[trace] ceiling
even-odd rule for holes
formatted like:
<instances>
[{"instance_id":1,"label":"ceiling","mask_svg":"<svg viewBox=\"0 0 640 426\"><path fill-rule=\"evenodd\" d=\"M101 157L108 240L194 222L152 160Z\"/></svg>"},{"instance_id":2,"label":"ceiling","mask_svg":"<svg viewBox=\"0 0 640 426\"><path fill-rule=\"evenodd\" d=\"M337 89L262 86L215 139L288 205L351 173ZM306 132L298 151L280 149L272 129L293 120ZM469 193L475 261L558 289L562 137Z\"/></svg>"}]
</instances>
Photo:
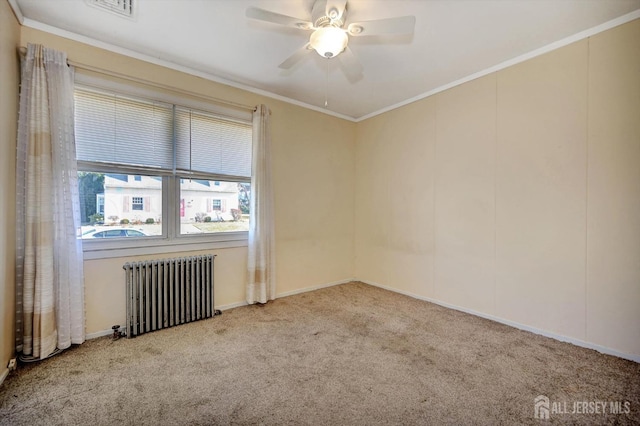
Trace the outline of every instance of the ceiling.
<instances>
[{"instance_id":1,"label":"ceiling","mask_svg":"<svg viewBox=\"0 0 640 426\"><path fill-rule=\"evenodd\" d=\"M120 17L90 5L88 0L9 0L24 18L23 25L41 29L128 55L184 70L239 87L265 94L357 121L522 59L640 16L640 0L348 0L348 22L411 15L416 16L415 35L409 36L351 37L349 45L364 67L363 77L356 81L348 81L337 59L324 59L311 50L305 59L289 70L281 70L278 65L307 42L311 32L247 19L244 13L249 5L308 20L314 0L133 0L134 18ZM326 95L329 107L324 108Z\"/></svg>"}]
</instances>

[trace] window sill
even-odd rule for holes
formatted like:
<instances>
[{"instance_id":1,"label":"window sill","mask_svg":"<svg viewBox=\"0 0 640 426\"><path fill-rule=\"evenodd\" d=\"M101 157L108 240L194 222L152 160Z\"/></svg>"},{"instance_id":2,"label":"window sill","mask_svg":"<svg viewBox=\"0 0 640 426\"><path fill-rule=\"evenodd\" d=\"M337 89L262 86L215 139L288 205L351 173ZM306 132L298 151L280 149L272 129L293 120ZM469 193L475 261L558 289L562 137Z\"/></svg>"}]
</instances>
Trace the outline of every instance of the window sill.
<instances>
[{"instance_id":1,"label":"window sill","mask_svg":"<svg viewBox=\"0 0 640 426\"><path fill-rule=\"evenodd\" d=\"M93 260L133 256L138 256L208 250L223 249L227 248L244 247L248 246L248 236L246 232L226 235L219 235L204 237L183 237L171 240L163 238L138 238L134 241L118 240L120 241L107 241L83 242L83 256L84 260Z\"/></svg>"}]
</instances>

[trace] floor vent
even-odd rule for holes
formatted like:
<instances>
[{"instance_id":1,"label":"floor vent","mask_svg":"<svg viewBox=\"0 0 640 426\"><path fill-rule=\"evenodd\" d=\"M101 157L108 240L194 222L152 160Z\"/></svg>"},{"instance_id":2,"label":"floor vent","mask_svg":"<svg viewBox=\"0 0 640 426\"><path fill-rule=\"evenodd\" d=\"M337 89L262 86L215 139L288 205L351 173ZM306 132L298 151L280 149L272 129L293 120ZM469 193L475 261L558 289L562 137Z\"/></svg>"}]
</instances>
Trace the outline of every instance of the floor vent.
<instances>
[{"instance_id":1,"label":"floor vent","mask_svg":"<svg viewBox=\"0 0 640 426\"><path fill-rule=\"evenodd\" d=\"M129 18L133 17L133 6L134 0L85 0L90 5L110 12L120 16L129 17Z\"/></svg>"}]
</instances>

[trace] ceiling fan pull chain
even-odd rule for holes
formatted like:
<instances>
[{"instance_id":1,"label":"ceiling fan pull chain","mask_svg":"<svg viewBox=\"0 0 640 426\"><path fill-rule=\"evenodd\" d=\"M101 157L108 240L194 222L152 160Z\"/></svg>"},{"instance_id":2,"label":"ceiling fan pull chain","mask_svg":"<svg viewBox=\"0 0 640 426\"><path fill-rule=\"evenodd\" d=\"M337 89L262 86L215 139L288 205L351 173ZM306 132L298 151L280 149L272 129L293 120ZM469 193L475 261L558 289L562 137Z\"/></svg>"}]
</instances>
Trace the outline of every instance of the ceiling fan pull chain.
<instances>
[{"instance_id":1,"label":"ceiling fan pull chain","mask_svg":"<svg viewBox=\"0 0 640 426\"><path fill-rule=\"evenodd\" d=\"M326 67L326 76L325 95L325 100L324 107L327 108L328 108L328 90L329 82L328 84L329 65L329 60L327 57L326 62L327 66Z\"/></svg>"}]
</instances>

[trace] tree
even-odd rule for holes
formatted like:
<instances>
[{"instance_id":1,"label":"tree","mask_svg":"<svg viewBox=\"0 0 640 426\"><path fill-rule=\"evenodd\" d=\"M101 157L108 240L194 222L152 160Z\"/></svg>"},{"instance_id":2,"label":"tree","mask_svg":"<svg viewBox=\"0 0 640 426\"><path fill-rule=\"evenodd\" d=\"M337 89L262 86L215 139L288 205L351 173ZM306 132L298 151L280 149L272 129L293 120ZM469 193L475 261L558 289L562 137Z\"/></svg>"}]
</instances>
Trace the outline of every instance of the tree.
<instances>
[{"instance_id":1,"label":"tree","mask_svg":"<svg viewBox=\"0 0 640 426\"><path fill-rule=\"evenodd\" d=\"M78 172L78 180L80 203L81 221L83 225L91 223L92 217L97 214L96 195L104 193L104 173L86 172Z\"/></svg>"},{"instance_id":2,"label":"tree","mask_svg":"<svg viewBox=\"0 0 640 426\"><path fill-rule=\"evenodd\" d=\"M250 183L238 183L238 187L239 207L243 214L250 214Z\"/></svg>"}]
</instances>

